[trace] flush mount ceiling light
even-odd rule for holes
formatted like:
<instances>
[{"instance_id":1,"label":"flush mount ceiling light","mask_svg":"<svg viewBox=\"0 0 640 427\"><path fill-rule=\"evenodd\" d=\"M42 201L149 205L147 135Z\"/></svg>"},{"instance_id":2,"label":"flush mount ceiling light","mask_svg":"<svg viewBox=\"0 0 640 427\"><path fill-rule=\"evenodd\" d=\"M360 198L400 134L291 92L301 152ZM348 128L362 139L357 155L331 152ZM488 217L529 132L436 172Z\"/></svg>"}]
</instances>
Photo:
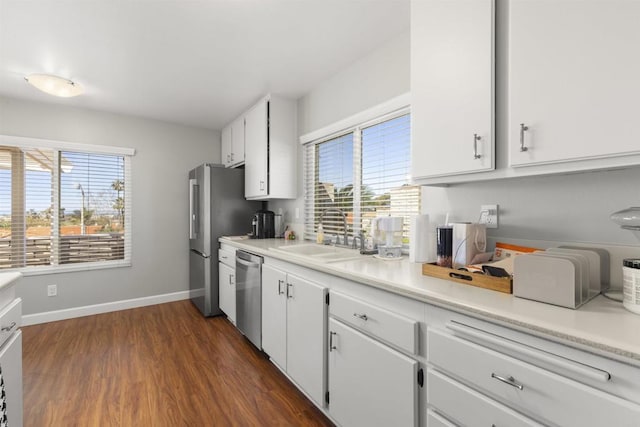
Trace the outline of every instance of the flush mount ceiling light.
<instances>
[{"instance_id":1,"label":"flush mount ceiling light","mask_svg":"<svg viewBox=\"0 0 640 427\"><path fill-rule=\"evenodd\" d=\"M61 97L73 97L84 93L83 87L77 83L62 77L44 74L30 74L24 78L28 83L40 90L51 95Z\"/></svg>"}]
</instances>

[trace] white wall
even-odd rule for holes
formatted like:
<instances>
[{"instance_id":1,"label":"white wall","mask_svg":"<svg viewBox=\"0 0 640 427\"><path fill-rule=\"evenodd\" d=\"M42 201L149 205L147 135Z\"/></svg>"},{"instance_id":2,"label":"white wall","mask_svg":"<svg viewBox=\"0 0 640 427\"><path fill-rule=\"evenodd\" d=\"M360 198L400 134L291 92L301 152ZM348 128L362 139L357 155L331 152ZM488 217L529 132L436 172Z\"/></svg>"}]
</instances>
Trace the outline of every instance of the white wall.
<instances>
[{"instance_id":1,"label":"white wall","mask_svg":"<svg viewBox=\"0 0 640 427\"><path fill-rule=\"evenodd\" d=\"M137 149L132 164L133 213L132 220L133 240L132 267L43 275L25 277L18 288L18 294L23 300L23 314L30 314L188 290L188 238L186 178L189 170L204 161L220 162L220 132L133 117L0 97L0 134L93 144L129 147ZM58 297L46 297L46 287L50 284L58 284Z\"/></svg>"},{"instance_id":2,"label":"white wall","mask_svg":"<svg viewBox=\"0 0 640 427\"><path fill-rule=\"evenodd\" d=\"M349 66L321 84L298 101L298 134L302 135L314 131L382 103L402 94L409 92L410 40L408 31L396 37L369 54L355 61ZM281 208L285 215L285 220L299 235L303 229L304 202L302 188L302 147L298 145L298 199L290 201L269 201L269 209L277 212ZM299 212L299 218L295 217L296 207Z\"/></svg>"}]
</instances>

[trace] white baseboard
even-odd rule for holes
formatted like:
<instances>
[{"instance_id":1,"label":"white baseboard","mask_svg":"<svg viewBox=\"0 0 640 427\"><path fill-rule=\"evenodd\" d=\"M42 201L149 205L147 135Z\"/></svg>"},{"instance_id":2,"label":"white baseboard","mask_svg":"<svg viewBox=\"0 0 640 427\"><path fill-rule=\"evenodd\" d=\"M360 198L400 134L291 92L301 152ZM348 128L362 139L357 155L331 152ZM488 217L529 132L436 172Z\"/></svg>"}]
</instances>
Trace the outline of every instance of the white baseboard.
<instances>
[{"instance_id":1,"label":"white baseboard","mask_svg":"<svg viewBox=\"0 0 640 427\"><path fill-rule=\"evenodd\" d=\"M176 301L190 299L190 291L180 291L171 293L139 298L92 305L26 315L22 315L22 326L26 326L80 317L122 310Z\"/></svg>"}]
</instances>

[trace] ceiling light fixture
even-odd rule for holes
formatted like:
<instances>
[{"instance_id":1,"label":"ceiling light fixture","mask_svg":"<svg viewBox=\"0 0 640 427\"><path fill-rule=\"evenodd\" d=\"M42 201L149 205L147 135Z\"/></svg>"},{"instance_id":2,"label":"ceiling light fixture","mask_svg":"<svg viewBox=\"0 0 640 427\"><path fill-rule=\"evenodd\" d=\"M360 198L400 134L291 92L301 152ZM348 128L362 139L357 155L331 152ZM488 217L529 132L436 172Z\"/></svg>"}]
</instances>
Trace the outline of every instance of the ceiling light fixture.
<instances>
[{"instance_id":1,"label":"ceiling light fixture","mask_svg":"<svg viewBox=\"0 0 640 427\"><path fill-rule=\"evenodd\" d=\"M84 93L84 90L82 86L75 82L58 76L43 74L31 74L24 79L30 84L40 90L51 95L61 97L73 97Z\"/></svg>"}]
</instances>

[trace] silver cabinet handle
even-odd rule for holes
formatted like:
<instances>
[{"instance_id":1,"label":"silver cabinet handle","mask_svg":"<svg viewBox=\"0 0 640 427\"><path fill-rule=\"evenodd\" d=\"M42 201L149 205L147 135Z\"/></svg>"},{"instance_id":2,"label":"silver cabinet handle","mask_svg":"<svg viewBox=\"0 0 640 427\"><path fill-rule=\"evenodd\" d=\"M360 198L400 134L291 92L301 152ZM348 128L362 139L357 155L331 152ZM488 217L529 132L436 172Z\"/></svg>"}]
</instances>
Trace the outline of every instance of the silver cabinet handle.
<instances>
[{"instance_id":1,"label":"silver cabinet handle","mask_svg":"<svg viewBox=\"0 0 640 427\"><path fill-rule=\"evenodd\" d=\"M287 293L286 297L289 299L293 298L293 293L291 289L293 288L293 285L291 283L287 283Z\"/></svg>"},{"instance_id":2,"label":"silver cabinet handle","mask_svg":"<svg viewBox=\"0 0 640 427\"><path fill-rule=\"evenodd\" d=\"M524 136L525 132L529 130L529 127L527 126L523 123L521 123L520 126L520 152L524 152L528 151L528 147L525 146L525 138Z\"/></svg>"},{"instance_id":3,"label":"silver cabinet handle","mask_svg":"<svg viewBox=\"0 0 640 427\"><path fill-rule=\"evenodd\" d=\"M1 327L1 331L3 332L10 331L16 326L16 322L14 320L9 326L5 326Z\"/></svg>"},{"instance_id":4,"label":"silver cabinet handle","mask_svg":"<svg viewBox=\"0 0 640 427\"><path fill-rule=\"evenodd\" d=\"M338 333L331 331L329 333L330 338L329 341L329 351L332 352L330 351L334 350L338 348L335 346L334 347L333 339L334 335L338 335L336 334Z\"/></svg>"},{"instance_id":5,"label":"silver cabinet handle","mask_svg":"<svg viewBox=\"0 0 640 427\"><path fill-rule=\"evenodd\" d=\"M523 391L523 385L516 382L514 378L511 376L507 378L502 377L493 373L492 372L491 377L518 389Z\"/></svg>"},{"instance_id":6,"label":"silver cabinet handle","mask_svg":"<svg viewBox=\"0 0 640 427\"><path fill-rule=\"evenodd\" d=\"M478 141L480 141L482 137L477 134L474 134L474 159L479 159L482 157L479 153L478 155L477 146Z\"/></svg>"},{"instance_id":7,"label":"silver cabinet handle","mask_svg":"<svg viewBox=\"0 0 640 427\"><path fill-rule=\"evenodd\" d=\"M231 274L229 276L229 285L233 285L234 283L234 281L235 275Z\"/></svg>"},{"instance_id":8,"label":"silver cabinet handle","mask_svg":"<svg viewBox=\"0 0 640 427\"><path fill-rule=\"evenodd\" d=\"M231 161L234 161L234 153L231 153L230 157Z\"/></svg>"},{"instance_id":9,"label":"silver cabinet handle","mask_svg":"<svg viewBox=\"0 0 640 427\"><path fill-rule=\"evenodd\" d=\"M282 290L282 286L284 282L283 280L278 280L278 294L280 295L284 294L284 291Z\"/></svg>"},{"instance_id":10,"label":"silver cabinet handle","mask_svg":"<svg viewBox=\"0 0 640 427\"><path fill-rule=\"evenodd\" d=\"M361 319L365 321L367 321L368 320L368 316L366 314L362 314L354 313L353 316Z\"/></svg>"},{"instance_id":11,"label":"silver cabinet handle","mask_svg":"<svg viewBox=\"0 0 640 427\"><path fill-rule=\"evenodd\" d=\"M264 182L262 179L260 182L260 191L264 191Z\"/></svg>"},{"instance_id":12,"label":"silver cabinet handle","mask_svg":"<svg viewBox=\"0 0 640 427\"><path fill-rule=\"evenodd\" d=\"M227 154L227 163L229 163L231 161L230 154Z\"/></svg>"}]
</instances>

